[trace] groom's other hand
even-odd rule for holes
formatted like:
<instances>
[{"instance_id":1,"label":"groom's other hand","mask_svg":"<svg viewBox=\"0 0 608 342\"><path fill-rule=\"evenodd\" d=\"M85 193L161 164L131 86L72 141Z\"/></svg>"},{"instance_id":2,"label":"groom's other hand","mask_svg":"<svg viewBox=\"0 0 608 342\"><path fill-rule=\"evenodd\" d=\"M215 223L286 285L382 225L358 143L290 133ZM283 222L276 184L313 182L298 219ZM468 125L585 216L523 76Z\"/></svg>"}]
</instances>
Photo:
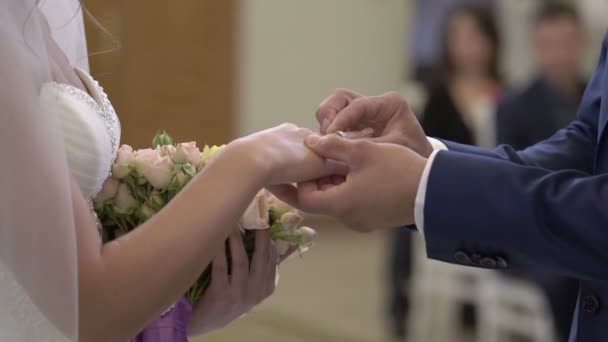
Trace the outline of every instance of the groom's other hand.
<instances>
[{"instance_id":1,"label":"groom's other hand","mask_svg":"<svg viewBox=\"0 0 608 342\"><path fill-rule=\"evenodd\" d=\"M428 157L433 150L417 118L401 95L395 92L391 92L378 96L364 96L345 89L340 89L321 103L316 113L317 119L320 125L321 134L328 134L340 131L360 131L367 128L372 128L374 132L372 140L378 142L399 144L408 147L424 157Z\"/></svg>"},{"instance_id":2,"label":"groom's other hand","mask_svg":"<svg viewBox=\"0 0 608 342\"><path fill-rule=\"evenodd\" d=\"M379 143L368 140L350 140L334 135L319 136L311 134L306 141L308 147L323 158L342 162L349 166L349 172L344 181L338 185L321 186L316 182L301 183L298 188L298 197L296 205L304 211L332 216L358 231L369 231L380 228L390 228L414 223L414 214L415 198L422 173L427 160L408 148L394 144Z\"/></svg>"}]
</instances>

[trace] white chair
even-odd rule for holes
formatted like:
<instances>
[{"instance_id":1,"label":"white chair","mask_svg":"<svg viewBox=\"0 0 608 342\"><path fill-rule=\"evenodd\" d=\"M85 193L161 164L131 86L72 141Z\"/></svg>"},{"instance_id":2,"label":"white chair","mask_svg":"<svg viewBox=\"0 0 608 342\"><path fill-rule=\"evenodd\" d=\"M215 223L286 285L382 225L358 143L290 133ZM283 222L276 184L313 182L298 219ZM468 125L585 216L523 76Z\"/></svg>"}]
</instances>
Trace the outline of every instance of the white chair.
<instances>
[{"instance_id":1,"label":"white chair","mask_svg":"<svg viewBox=\"0 0 608 342\"><path fill-rule=\"evenodd\" d=\"M540 289L526 281L509 278L497 274L485 280L481 285L481 305L479 309L479 335L480 341L497 342L503 342L510 341L513 336L520 336L535 342L552 342L556 340L554 327L546 297Z\"/></svg>"},{"instance_id":2,"label":"white chair","mask_svg":"<svg viewBox=\"0 0 608 342\"><path fill-rule=\"evenodd\" d=\"M410 288L411 305L408 342L473 342L463 340L461 336L459 310L464 301L477 307L479 328L473 341L484 342L502 342L509 341L509 336L525 336L536 342L553 342L553 328L543 293L535 287L525 282L505 277L494 271L459 266L430 260L426 257L424 243L419 236L415 236L413 245L414 249L413 266Z\"/></svg>"}]
</instances>

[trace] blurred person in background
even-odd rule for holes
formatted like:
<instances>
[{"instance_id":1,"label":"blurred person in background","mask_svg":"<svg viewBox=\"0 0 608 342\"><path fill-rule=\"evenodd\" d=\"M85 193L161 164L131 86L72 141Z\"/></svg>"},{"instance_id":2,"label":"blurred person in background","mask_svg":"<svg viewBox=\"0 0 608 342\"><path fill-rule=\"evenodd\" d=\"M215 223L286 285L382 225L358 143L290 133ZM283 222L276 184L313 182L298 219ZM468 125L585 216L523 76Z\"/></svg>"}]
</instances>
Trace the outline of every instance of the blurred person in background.
<instances>
[{"instance_id":1,"label":"blurred person in background","mask_svg":"<svg viewBox=\"0 0 608 342\"><path fill-rule=\"evenodd\" d=\"M427 134L466 144L474 144L492 148L495 144L495 113L496 101L501 88L501 78L499 68L500 42L496 20L490 7L473 4L454 6L446 18L443 28L441 43L440 63L435 69L435 80L430 89L429 99L423 112L422 125ZM389 306L390 322L393 336L400 338L404 336L409 304L405 286L409 281L411 265L411 234L405 230L396 230L393 238L389 266L390 287ZM474 308L466 303L463 307L462 317L464 326L472 329L476 322Z\"/></svg>"},{"instance_id":2,"label":"blurred person in background","mask_svg":"<svg viewBox=\"0 0 608 342\"><path fill-rule=\"evenodd\" d=\"M558 130L566 126L576 118L577 109L585 89L586 81L580 72L585 46L585 31L579 15L574 6L561 2L549 2L540 6L533 20L531 33L532 49L538 64L538 74L529 84L506 95L499 105L497 115L497 143L510 145L519 150L530 146L551 136ZM546 294L552 311L557 334L562 342L567 340L578 293L578 282L573 279L541 274L525 275L540 287Z\"/></svg>"},{"instance_id":3,"label":"blurred person in background","mask_svg":"<svg viewBox=\"0 0 608 342\"><path fill-rule=\"evenodd\" d=\"M497 125L498 129L498 143L508 144L518 149L523 149L549 137L559 129L565 126L575 118L577 109L586 85L586 81L582 74L581 70L585 49L585 32L579 14L574 6L561 2L550 2L541 6L534 17L531 32L532 50L538 65L538 72L534 79L524 87L510 92L502 99L498 109Z\"/></svg>"},{"instance_id":4,"label":"blurred person in background","mask_svg":"<svg viewBox=\"0 0 608 342\"><path fill-rule=\"evenodd\" d=\"M496 102L501 88L501 77L499 69L500 41L497 25L492 12L486 7L471 5L455 7L447 18L443 31L441 62L436 71L436 81L430 91L429 98L423 112L422 123L423 128L429 134L461 143L492 147L496 144L494 131Z\"/></svg>"},{"instance_id":5,"label":"blurred person in background","mask_svg":"<svg viewBox=\"0 0 608 342\"><path fill-rule=\"evenodd\" d=\"M414 26L411 32L409 48L411 52L411 57L413 69L413 78L424 85L428 85L432 82L435 69L441 58L442 42L442 27L439 23L443 23L445 19L453 8L457 6L472 4L481 5L494 8L498 0L415 0L414 9Z\"/></svg>"}]
</instances>

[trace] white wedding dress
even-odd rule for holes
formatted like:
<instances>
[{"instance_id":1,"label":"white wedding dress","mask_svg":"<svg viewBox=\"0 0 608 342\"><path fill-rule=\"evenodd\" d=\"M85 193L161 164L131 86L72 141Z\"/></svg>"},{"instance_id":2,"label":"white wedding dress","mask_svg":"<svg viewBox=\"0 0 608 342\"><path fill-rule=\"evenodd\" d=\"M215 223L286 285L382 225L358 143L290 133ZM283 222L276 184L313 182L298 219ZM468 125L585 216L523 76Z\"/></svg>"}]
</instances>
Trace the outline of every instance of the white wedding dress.
<instances>
[{"instance_id":1,"label":"white wedding dress","mask_svg":"<svg viewBox=\"0 0 608 342\"><path fill-rule=\"evenodd\" d=\"M85 72L80 69L75 70L87 89L88 93L70 85L51 82L43 85L40 96L41 106L47 110L49 115L54 115L60 119L69 170L85 198L90 201L101 188L104 181L109 175L112 163L117 153L121 133L119 121L111 104L102 88ZM24 342L46 341L51 342L68 341L65 337L51 324L32 302L26 292L17 282L2 262L0 262L0 308L0 342Z\"/></svg>"}]
</instances>

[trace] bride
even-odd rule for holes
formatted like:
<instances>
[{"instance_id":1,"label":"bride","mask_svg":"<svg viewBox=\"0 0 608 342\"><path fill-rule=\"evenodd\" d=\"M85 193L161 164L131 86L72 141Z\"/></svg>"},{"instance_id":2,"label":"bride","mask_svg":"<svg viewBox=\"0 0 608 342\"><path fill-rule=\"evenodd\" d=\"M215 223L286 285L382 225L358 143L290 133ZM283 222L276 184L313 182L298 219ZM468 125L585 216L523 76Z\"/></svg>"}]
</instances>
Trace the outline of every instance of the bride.
<instances>
[{"instance_id":1,"label":"bride","mask_svg":"<svg viewBox=\"0 0 608 342\"><path fill-rule=\"evenodd\" d=\"M102 88L82 69L75 68L52 37L49 25L36 0L3 0L0 6L0 154L3 158L0 182L0 341L127 341L178 299L209 263L213 264L213 279L209 291L194 310L190 333L199 334L222 327L273 293L277 256L267 232L258 232L255 253L249 265L239 234L234 232L237 220L260 188L321 177L337 171L304 147L302 140L312 132L292 125L283 125L234 141L166 207L138 229L113 242L102 245L89 203L107 176L120 141L120 124ZM226 239L230 242L233 272L229 275L223 246Z\"/></svg>"}]
</instances>

